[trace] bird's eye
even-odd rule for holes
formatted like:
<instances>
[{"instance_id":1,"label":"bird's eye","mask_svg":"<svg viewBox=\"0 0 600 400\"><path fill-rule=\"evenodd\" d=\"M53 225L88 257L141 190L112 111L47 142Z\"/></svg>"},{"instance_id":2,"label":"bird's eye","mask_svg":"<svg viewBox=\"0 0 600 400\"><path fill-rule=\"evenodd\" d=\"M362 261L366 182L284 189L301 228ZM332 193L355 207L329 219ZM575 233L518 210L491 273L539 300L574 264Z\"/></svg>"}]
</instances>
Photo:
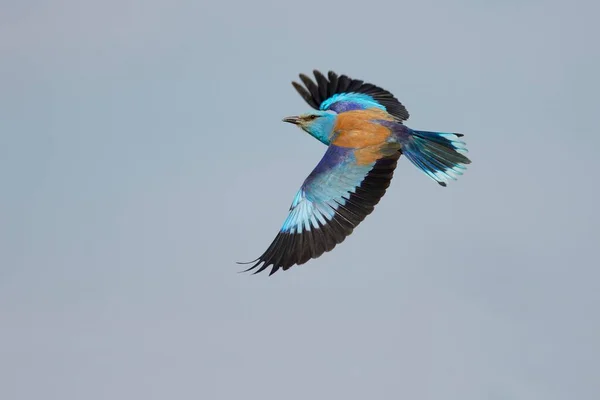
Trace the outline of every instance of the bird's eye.
<instances>
[{"instance_id":1,"label":"bird's eye","mask_svg":"<svg viewBox=\"0 0 600 400\"><path fill-rule=\"evenodd\" d=\"M313 120L317 118L317 115L311 115L307 118L310 120Z\"/></svg>"}]
</instances>

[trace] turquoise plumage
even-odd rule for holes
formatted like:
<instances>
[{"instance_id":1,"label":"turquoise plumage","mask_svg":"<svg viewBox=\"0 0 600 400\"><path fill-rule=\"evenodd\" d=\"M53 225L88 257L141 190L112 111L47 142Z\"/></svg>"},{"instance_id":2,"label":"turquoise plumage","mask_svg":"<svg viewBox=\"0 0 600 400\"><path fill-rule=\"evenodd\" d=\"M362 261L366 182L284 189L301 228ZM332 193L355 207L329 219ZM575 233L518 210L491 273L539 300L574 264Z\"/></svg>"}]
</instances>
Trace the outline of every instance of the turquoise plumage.
<instances>
[{"instance_id":1,"label":"turquoise plumage","mask_svg":"<svg viewBox=\"0 0 600 400\"><path fill-rule=\"evenodd\" d=\"M314 70L315 82L301 73L300 78L304 86L293 81L293 86L304 99L315 111L297 116L284 118L285 122L295 124L328 147L322 159L306 179L294 198L287 217L277 235L269 247L246 271L256 269L255 274L272 265L270 275L281 269L286 270L295 265L300 265L329 251L344 240L365 217L371 213L385 193L391 181L399 158L403 154L419 169L442 186L461 175L470 161L464 154L467 150L461 134L412 130L403 124L409 117L408 111L391 93L377 86L329 71L328 78Z\"/></svg>"}]
</instances>

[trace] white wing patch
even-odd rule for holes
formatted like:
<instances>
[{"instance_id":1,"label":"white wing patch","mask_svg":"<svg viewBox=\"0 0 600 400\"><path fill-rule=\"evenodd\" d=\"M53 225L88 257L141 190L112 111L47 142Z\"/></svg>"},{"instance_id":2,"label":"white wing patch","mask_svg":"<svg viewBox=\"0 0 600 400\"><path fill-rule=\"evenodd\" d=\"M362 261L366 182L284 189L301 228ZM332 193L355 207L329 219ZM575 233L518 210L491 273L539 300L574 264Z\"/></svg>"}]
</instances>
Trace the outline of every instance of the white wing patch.
<instances>
[{"instance_id":1,"label":"white wing patch","mask_svg":"<svg viewBox=\"0 0 600 400\"><path fill-rule=\"evenodd\" d=\"M304 231L308 231L319 228L319 224L324 225L334 217L337 203L331 204L323 202L312 202L306 198L304 190L301 189L296 195L293 202L288 215L281 229L282 232L293 233L299 234Z\"/></svg>"}]
</instances>

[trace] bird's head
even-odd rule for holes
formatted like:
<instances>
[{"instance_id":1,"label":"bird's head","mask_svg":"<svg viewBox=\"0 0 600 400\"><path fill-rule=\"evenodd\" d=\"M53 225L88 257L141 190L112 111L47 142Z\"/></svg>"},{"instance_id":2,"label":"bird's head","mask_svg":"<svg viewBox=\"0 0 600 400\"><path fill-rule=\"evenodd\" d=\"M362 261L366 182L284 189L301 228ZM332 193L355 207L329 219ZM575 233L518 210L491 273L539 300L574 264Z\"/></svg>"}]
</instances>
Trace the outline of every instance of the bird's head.
<instances>
[{"instance_id":1,"label":"bird's head","mask_svg":"<svg viewBox=\"0 0 600 400\"><path fill-rule=\"evenodd\" d=\"M316 111L304 114L297 116L287 117L282 120L285 122L291 123L296 125L323 143L329 145L332 132L334 127L337 114L331 111Z\"/></svg>"}]
</instances>

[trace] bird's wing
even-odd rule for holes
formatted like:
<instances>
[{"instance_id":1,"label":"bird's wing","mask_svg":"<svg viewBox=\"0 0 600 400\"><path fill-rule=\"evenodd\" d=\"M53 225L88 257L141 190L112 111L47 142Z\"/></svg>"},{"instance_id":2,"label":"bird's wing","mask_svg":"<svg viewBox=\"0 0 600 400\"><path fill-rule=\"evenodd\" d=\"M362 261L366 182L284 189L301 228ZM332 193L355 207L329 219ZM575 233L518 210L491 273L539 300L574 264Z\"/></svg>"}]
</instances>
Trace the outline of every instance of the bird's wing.
<instances>
[{"instance_id":1,"label":"bird's wing","mask_svg":"<svg viewBox=\"0 0 600 400\"><path fill-rule=\"evenodd\" d=\"M388 188L401 153L396 146L387 144L357 148L339 146L334 144L330 145L322 159L304 182L293 201L287 218L271 245L260 257L249 263L255 263L247 271L258 268L255 273L261 272L272 264L271 275L281 268L285 270L296 264L300 265L333 249L337 244L341 243L366 216L371 213Z\"/></svg>"},{"instance_id":2,"label":"bird's wing","mask_svg":"<svg viewBox=\"0 0 600 400\"><path fill-rule=\"evenodd\" d=\"M379 87L361 80L353 79L345 75L338 75L330 70L327 78L320 72L315 69L314 74L316 83L304 74L298 75L305 86L293 81L293 86L309 105L318 110L331 110L339 113L350 110L376 108L384 110L395 117L399 121L404 121L409 118L409 114L405 107L389 92Z\"/></svg>"}]
</instances>

